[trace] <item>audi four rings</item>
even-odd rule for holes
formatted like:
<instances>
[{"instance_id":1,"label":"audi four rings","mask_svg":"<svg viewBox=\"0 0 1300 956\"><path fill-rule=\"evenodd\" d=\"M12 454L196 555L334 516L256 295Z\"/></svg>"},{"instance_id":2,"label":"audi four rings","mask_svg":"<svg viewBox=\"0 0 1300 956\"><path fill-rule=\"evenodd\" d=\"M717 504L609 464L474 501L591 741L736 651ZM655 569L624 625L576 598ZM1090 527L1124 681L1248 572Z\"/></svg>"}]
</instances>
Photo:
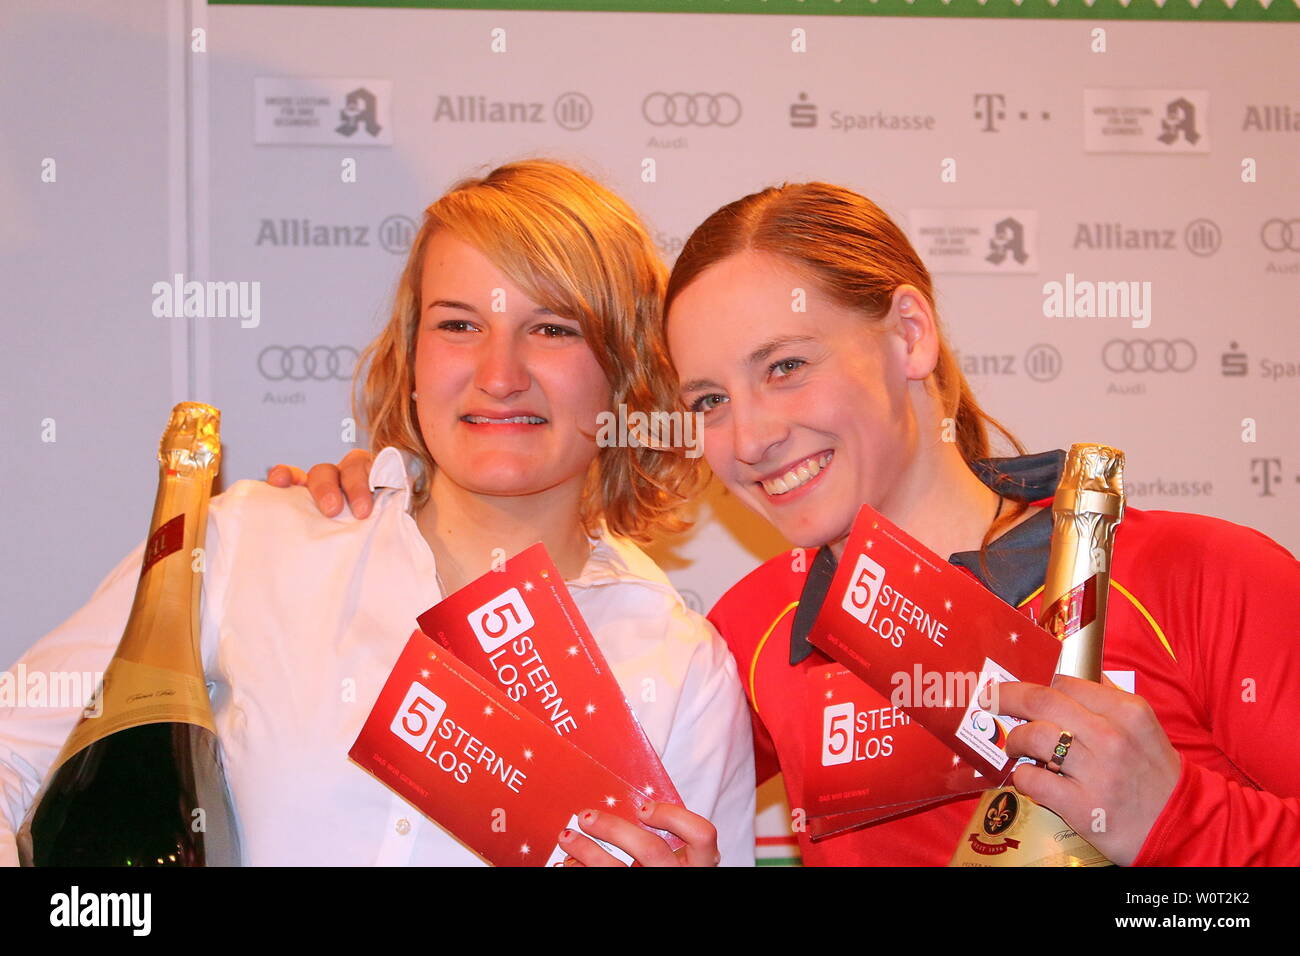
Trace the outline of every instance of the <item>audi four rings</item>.
<instances>
[{"instance_id":1,"label":"audi four rings","mask_svg":"<svg viewBox=\"0 0 1300 956\"><path fill-rule=\"evenodd\" d=\"M349 380L359 356L357 350L349 346L267 346L258 356L258 369L265 378L272 381L306 381Z\"/></svg>"},{"instance_id":2,"label":"audi four rings","mask_svg":"<svg viewBox=\"0 0 1300 956\"><path fill-rule=\"evenodd\" d=\"M657 126L711 126L728 127L733 125L741 118L741 103L733 94L685 93L656 92L647 95L642 104L643 117L650 123Z\"/></svg>"},{"instance_id":3,"label":"audi four rings","mask_svg":"<svg viewBox=\"0 0 1300 956\"><path fill-rule=\"evenodd\" d=\"M1140 340L1127 340L1115 339L1105 344L1102 353L1103 364L1110 372L1187 372L1195 364L1197 353L1191 342L1185 339L1166 340L1162 339Z\"/></svg>"},{"instance_id":4,"label":"audi four rings","mask_svg":"<svg viewBox=\"0 0 1300 956\"><path fill-rule=\"evenodd\" d=\"M1300 252L1300 219L1288 219L1274 218L1266 221L1261 228L1261 240L1267 250L1274 252Z\"/></svg>"}]
</instances>

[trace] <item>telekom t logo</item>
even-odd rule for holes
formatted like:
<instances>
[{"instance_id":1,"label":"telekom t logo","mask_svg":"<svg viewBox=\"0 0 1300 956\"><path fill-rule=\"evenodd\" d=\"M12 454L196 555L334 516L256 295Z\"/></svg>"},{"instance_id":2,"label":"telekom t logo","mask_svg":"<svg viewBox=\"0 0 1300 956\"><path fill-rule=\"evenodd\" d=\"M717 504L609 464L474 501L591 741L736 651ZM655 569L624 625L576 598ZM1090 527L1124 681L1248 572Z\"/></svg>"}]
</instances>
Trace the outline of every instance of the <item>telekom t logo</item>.
<instances>
[{"instance_id":1,"label":"telekom t logo","mask_svg":"<svg viewBox=\"0 0 1300 956\"><path fill-rule=\"evenodd\" d=\"M855 568L842 602L843 609L863 624L868 624L872 606L876 603L885 575L884 567L864 553L858 556Z\"/></svg>"},{"instance_id":2,"label":"telekom t logo","mask_svg":"<svg viewBox=\"0 0 1300 956\"><path fill-rule=\"evenodd\" d=\"M526 633L534 627L534 620L518 588L510 588L469 614L467 620L485 653L490 654L516 637Z\"/></svg>"},{"instance_id":3,"label":"telekom t logo","mask_svg":"<svg viewBox=\"0 0 1300 956\"><path fill-rule=\"evenodd\" d=\"M997 121L1005 119L1005 98L1004 94L984 93L979 93L974 96L975 104L975 118L984 121L983 131L998 131Z\"/></svg>"}]
</instances>

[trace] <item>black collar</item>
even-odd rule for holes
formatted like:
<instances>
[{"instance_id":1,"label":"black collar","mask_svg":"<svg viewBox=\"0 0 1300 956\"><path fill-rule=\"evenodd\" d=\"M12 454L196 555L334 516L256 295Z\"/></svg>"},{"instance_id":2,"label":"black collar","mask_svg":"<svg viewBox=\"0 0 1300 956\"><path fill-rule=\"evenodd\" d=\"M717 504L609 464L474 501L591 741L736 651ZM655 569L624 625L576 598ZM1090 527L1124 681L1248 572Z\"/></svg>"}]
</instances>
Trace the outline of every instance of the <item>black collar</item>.
<instances>
[{"instance_id":1,"label":"black collar","mask_svg":"<svg viewBox=\"0 0 1300 956\"><path fill-rule=\"evenodd\" d=\"M980 566L979 551L957 552L950 556L949 562L967 569L990 590L1007 603L1016 607L1044 582L1052 528L1051 510L1047 509L1015 527L990 543L985 552L988 573ZM1054 496L1067 454L1062 449L1047 452L1017 457L980 459L973 464L973 470L984 483L1004 497L1019 501L1031 502ZM808 637L834 576L837 563L829 547L822 545L813 561L800 596L791 631L790 664L795 665L806 659L813 650Z\"/></svg>"}]
</instances>

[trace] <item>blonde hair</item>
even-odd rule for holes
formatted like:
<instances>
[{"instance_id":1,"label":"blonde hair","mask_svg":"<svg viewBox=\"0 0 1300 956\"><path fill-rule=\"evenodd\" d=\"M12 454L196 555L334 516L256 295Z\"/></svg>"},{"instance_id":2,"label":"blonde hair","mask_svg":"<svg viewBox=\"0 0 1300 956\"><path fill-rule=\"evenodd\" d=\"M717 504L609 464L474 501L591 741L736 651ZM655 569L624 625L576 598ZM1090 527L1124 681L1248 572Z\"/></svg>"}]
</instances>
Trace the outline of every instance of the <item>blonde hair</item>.
<instances>
[{"instance_id":1,"label":"blonde hair","mask_svg":"<svg viewBox=\"0 0 1300 956\"><path fill-rule=\"evenodd\" d=\"M896 288L905 284L914 286L935 310L931 276L903 232L874 202L850 190L821 181L772 187L739 199L716 211L690 235L674 266L666 289L665 316L675 298L709 266L747 249L779 255L815 280L833 300L876 321L888 314ZM1014 435L979 406L944 335L939 328L939 355L931 377L944 415L954 420L956 446L967 466L990 455L989 426L1000 432L1021 456L1026 452ZM1020 502L993 522L983 540L980 553L998 533L1026 512L1027 504Z\"/></svg>"},{"instance_id":2,"label":"blonde hair","mask_svg":"<svg viewBox=\"0 0 1300 956\"><path fill-rule=\"evenodd\" d=\"M580 323L585 339L610 384L611 406L647 413L678 407L677 384L667 354L661 315L666 270L640 218L622 199L581 172L553 160L531 159L504 164L481 178L464 178L427 209L398 284L391 316L383 332L363 351L354 382L354 416L369 429L372 451L391 445L411 453L423 465L412 496L415 508L427 501L435 460L425 444L411 397L424 255L430 237L443 228L478 250L538 304ZM693 494L700 474L694 462L679 452L635 446L600 448L587 478L580 518L591 535L603 520L612 533L646 543L658 533L680 531L689 525L672 510Z\"/></svg>"}]
</instances>

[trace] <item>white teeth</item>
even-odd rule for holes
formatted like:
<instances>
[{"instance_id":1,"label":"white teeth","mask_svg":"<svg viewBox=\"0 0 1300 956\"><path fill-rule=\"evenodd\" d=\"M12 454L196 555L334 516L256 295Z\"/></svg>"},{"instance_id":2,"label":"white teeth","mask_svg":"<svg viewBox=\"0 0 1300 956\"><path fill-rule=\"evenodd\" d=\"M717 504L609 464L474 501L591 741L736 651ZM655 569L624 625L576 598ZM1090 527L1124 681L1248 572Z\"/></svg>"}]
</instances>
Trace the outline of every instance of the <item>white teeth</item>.
<instances>
[{"instance_id":1,"label":"white teeth","mask_svg":"<svg viewBox=\"0 0 1300 956\"><path fill-rule=\"evenodd\" d=\"M784 494L797 488L809 481L828 465L834 452L828 452L816 458L811 458L800 463L796 466L777 478L761 482L762 486L767 493L774 496Z\"/></svg>"},{"instance_id":2,"label":"white teeth","mask_svg":"<svg viewBox=\"0 0 1300 956\"><path fill-rule=\"evenodd\" d=\"M516 423L537 424L543 424L546 420L543 418L535 416L518 416L501 419L468 415L462 418L469 423L482 424Z\"/></svg>"}]
</instances>

